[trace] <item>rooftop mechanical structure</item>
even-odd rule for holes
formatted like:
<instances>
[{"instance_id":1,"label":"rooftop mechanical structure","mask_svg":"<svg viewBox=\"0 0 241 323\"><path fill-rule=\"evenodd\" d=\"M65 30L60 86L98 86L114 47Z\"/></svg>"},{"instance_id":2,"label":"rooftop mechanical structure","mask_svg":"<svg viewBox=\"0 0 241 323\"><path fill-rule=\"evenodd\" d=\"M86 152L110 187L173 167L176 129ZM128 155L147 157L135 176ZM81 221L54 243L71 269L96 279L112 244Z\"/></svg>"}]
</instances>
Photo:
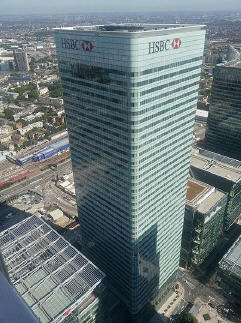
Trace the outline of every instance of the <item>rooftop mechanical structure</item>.
<instances>
[{"instance_id":1,"label":"rooftop mechanical structure","mask_svg":"<svg viewBox=\"0 0 241 323\"><path fill-rule=\"evenodd\" d=\"M63 238L46 223L36 216L32 216L19 223L7 230L0 233L0 244L4 261L8 270L10 280L32 311L41 322L75 322L79 320L82 322L98 322L96 316L99 311L99 298L97 295L103 291L103 286L102 282L105 276L100 270L83 255Z\"/></svg>"}]
</instances>

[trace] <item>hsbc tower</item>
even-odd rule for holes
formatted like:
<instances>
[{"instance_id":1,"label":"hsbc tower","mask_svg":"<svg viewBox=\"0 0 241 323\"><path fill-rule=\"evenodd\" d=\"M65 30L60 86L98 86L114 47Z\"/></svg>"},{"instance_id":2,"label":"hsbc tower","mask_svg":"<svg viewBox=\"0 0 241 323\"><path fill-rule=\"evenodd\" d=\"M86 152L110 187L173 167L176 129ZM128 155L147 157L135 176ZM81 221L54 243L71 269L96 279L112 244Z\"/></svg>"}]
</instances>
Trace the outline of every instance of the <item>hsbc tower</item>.
<instances>
[{"instance_id":1,"label":"hsbc tower","mask_svg":"<svg viewBox=\"0 0 241 323\"><path fill-rule=\"evenodd\" d=\"M110 287L128 307L131 314L136 315L156 296L160 301L165 299L175 283L179 262L187 183L199 84L205 36L205 26L171 25L122 24L114 25L85 26L56 29L55 34L60 75L62 80L63 94L70 145L79 217L81 228L81 243L85 254L105 272Z\"/></svg>"}]
</instances>

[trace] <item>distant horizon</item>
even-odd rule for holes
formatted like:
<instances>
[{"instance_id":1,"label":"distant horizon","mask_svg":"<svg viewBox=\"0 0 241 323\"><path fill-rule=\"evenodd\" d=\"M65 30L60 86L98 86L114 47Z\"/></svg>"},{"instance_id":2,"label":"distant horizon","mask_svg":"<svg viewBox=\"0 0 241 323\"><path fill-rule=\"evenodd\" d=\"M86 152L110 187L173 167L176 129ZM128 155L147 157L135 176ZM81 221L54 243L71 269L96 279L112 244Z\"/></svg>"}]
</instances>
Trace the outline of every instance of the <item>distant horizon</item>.
<instances>
[{"instance_id":1,"label":"distant horizon","mask_svg":"<svg viewBox=\"0 0 241 323\"><path fill-rule=\"evenodd\" d=\"M87 14L92 15L117 15L115 14L121 15L125 14L126 15L131 15L144 14L146 15L153 14L157 15L169 13L167 14L186 14L195 13L199 14L201 13L205 14L212 13L241 13L241 7L240 9L226 10L222 9L218 10L216 9L202 10L189 10L189 11L182 9L184 10L177 10L179 11L172 10L156 11L158 10L152 11L97 11L73 12L57 13L43 12L35 13L37 12L27 13L0 13L0 17L5 16L23 16L21 17L28 16L54 16L52 15L59 16L69 16L67 15L76 16L83 16Z\"/></svg>"},{"instance_id":2,"label":"distant horizon","mask_svg":"<svg viewBox=\"0 0 241 323\"><path fill-rule=\"evenodd\" d=\"M232 12L241 10L241 0L208 0L196 1L193 4L193 0L162 0L161 3L157 0L152 0L148 2L141 0L122 0L121 2L116 0L81 0L81 2L78 0L43 0L39 1L33 0L1 0L0 8L1 10L1 15L33 15L72 14L91 14L118 13L120 14L127 13L131 14L136 13L143 14L141 13L172 12Z\"/></svg>"}]
</instances>

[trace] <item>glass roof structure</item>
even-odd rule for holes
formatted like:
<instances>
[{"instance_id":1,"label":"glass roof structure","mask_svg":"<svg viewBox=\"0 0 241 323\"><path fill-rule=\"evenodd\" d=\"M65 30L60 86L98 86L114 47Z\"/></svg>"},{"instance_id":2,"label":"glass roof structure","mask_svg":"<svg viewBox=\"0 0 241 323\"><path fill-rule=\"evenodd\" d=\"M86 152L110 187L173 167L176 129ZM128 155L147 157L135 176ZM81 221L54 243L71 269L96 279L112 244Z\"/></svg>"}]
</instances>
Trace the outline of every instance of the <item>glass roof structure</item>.
<instances>
[{"instance_id":1,"label":"glass roof structure","mask_svg":"<svg viewBox=\"0 0 241 323\"><path fill-rule=\"evenodd\" d=\"M224 270L229 272L238 277L241 278L241 234L239 237L234 243L222 259L219 263L219 267Z\"/></svg>"},{"instance_id":2,"label":"glass roof structure","mask_svg":"<svg viewBox=\"0 0 241 323\"><path fill-rule=\"evenodd\" d=\"M79 305L83 303L103 280L105 276L100 270L45 222L36 216L31 216L7 230L0 233L0 244L3 257L9 273L10 280L20 294L41 322L59 322Z\"/></svg>"}]
</instances>

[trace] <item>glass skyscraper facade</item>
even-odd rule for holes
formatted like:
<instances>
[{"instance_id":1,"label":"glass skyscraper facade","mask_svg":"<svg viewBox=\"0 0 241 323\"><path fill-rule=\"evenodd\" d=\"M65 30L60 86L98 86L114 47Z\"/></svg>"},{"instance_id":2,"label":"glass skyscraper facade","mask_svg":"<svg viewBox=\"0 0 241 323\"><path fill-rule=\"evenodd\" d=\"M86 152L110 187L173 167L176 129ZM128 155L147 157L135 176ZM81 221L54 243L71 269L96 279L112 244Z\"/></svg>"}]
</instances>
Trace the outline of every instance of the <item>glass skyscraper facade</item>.
<instances>
[{"instance_id":1,"label":"glass skyscraper facade","mask_svg":"<svg viewBox=\"0 0 241 323\"><path fill-rule=\"evenodd\" d=\"M211 94L211 99L208 120L208 126L206 134L206 148L217 153L236 159L241 160L241 81L241 63L235 62L237 63L228 63L225 65L218 65L214 70L214 77Z\"/></svg>"},{"instance_id":2,"label":"glass skyscraper facade","mask_svg":"<svg viewBox=\"0 0 241 323\"><path fill-rule=\"evenodd\" d=\"M132 314L138 313L158 291L175 279L179 263L187 181L191 150L193 130L200 76L205 34L205 26L125 25L109 25L58 29L55 33L56 42L70 144L79 215L82 231L81 235L83 250L89 258L103 270L116 293L127 306Z\"/></svg>"}]
</instances>

